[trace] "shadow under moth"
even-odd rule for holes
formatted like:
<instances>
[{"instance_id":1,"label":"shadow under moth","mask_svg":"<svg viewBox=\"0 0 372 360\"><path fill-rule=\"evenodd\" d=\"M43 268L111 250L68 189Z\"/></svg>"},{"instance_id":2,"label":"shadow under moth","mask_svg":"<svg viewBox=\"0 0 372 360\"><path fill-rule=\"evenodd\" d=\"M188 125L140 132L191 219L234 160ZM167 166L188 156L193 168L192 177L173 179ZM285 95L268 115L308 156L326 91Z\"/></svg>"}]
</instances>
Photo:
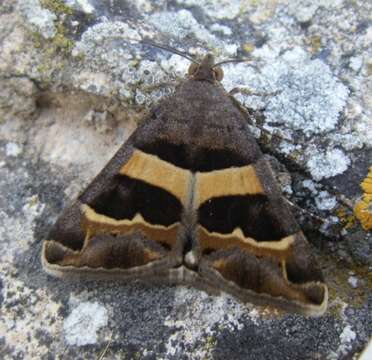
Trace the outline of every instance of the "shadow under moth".
<instances>
[{"instance_id":1,"label":"shadow under moth","mask_svg":"<svg viewBox=\"0 0 372 360\"><path fill-rule=\"evenodd\" d=\"M321 272L311 252L310 246L284 200L271 170L248 126L247 114L220 84L224 73L210 54L201 61L190 65L188 78L180 84L173 95L164 99L146 116L132 135L73 204L62 213L42 247L42 265L48 273L62 278L79 277L123 280L138 279L192 285L213 293L226 292L245 302L270 306L307 315L322 315L327 307L328 291Z\"/></svg>"}]
</instances>

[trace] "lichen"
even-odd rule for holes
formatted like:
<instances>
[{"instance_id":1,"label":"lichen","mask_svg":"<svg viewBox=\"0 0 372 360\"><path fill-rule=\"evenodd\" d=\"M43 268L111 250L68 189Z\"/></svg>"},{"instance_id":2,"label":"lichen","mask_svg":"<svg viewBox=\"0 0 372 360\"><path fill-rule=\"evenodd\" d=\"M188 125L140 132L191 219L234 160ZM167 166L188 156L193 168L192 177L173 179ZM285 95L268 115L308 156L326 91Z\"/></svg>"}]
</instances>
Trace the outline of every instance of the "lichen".
<instances>
[{"instance_id":1,"label":"lichen","mask_svg":"<svg viewBox=\"0 0 372 360\"><path fill-rule=\"evenodd\" d=\"M11 156L15 157L22 153L22 149L17 143L13 142L10 142L6 144L5 149L6 156Z\"/></svg>"},{"instance_id":2,"label":"lichen","mask_svg":"<svg viewBox=\"0 0 372 360\"><path fill-rule=\"evenodd\" d=\"M354 209L354 213L360 222L363 229L367 231L372 229L372 194L366 194L355 204Z\"/></svg>"},{"instance_id":3,"label":"lichen","mask_svg":"<svg viewBox=\"0 0 372 360\"><path fill-rule=\"evenodd\" d=\"M251 53L255 48L254 44L249 42L245 42L242 46L242 49L247 53Z\"/></svg>"},{"instance_id":4,"label":"lichen","mask_svg":"<svg viewBox=\"0 0 372 360\"><path fill-rule=\"evenodd\" d=\"M18 2L18 8L20 12L25 20L25 24L28 26L31 31L36 31L40 33L44 38L48 39L53 37L56 32L55 28L54 23L57 17L54 13L42 7L41 6L38 0L26 0Z\"/></svg>"},{"instance_id":5,"label":"lichen","mask_svg":"<svg viewBox=\"0 0 372 360\"><path fill-rule=\"evenodd\" d=\"M74 345L81 346L89 344L95 344L99 338L97 333L99 329L106 326L108 322L108 313L105 307L96 302L82 302L76 307L64 321L63 328L66 341L70 345Z\"/></svg>"},{"instance_id":6,"label":"lichen","mask_svg":"<svg viewBox=\"0 0 372 360\"><path fill-rule=\"evenodd\" d=\"M324 178L329 178L344 173L347 169L351 162L350 158L340 149L336 148L325 151L323 150L319 151L316 146L309 146L307 150L308 161L307 161L306 165L311 174L314 179L318 181Z\"/></svg>"},{"instance_id":7,"label":"lichen","mask_svg":"<svg viewBox=\"0 0 372 360\"><path fill-rule=\"evenodd\" d=\"M65 36L66 30L62 23L60 23L56 25L57 33L52 40L52 45L54 46L54 50L60 52L61 52L66 55L70 53L73 47L74 43L73 41Z\"/></svg>"},{"instance_id":8,"label":"lichen","mask_svg":"<svg viewBox=\"0 0 372 360\"><path fill-rule=\"evenodd\" d=\"M66 20L68 16L72 15L72 9L67 6L61 1L44 0L40 2L41 6L45 9L54 14L54 32L53 36L47 37L41 32L37 30L30 34L34 47L40 51L43 55L42 60L36 67L36 69L40 75L40 85L43 87L48 87L48 85L51 81L52 76L55 70L61 70L64 68L66 59L70 56L72 49L74 45L74 41L67 36L68 30L65 25Z\"/></svg>"},{"instance_id":9,"label":"lichen","mask_svg":"<svg viewBox=\"0 0 372 360\"><path fill-rule=\"evenodd\" d=\"M190 303L186 313L181 316L175 316L171 314L165 319L165 325L174 330L165 346L167 354L166 357L172 358L177 356L183 352L183 347L191 347L197 341L202 342L202 348L198 350L198 358L207 358L214 347L215 343L215 332L224 330L231 331L235 329L241 330L243 326L241 319L245 309L244 306L230 298L227 294L209 299L207 294L194 290L187 290L183 287L176 289L175 298L175 304L181 304ZM190 298L197 296L199 301L189 302Z\"/></svg>"},{"instance_id":10,"label":"lichen","mask_svg":"<svg viewBox=\"0 0 372 360\"><path fill-rule=\"evenodd\" d=\"M354 209L354 213L360 222L364 230L372 230L372 166L371 166L367 175L365 179L361 183L360 185L364 192L361 199L355 204Z\"/></svg>"},{"instance_id":11,"label":"lichen","mask_svg":"<svg viewBox=\"0 0 372 360\"><path fill-rule=\"evenodd\" d=\"M45 48L45 54L49 58L53 58L56 53L64 55L68 55L70 54L74 44L73 40L66 37L67 30L63 23L62 18L69 15L72 15L72 9L59 0L41 0L40 3L42 7L52 12L56 16L54 20L54 24L55 30L54 35L46 39L41 32L36 31L31 34L34 46L39 49Z\"/></svg>"},{"instance_id":12,"label":"lichen","mask_svg":"<svg viewBox=\"0 0 372 360\"><path fill-rule=\"evenodd\" d=\"M334 76L330 67L318 59L312 59L310 55L299 47L289 50L278 56L274 50L266 51L261 47L254 50L251 56L260 58L267 63L261 67L259 72L248 63L228 64L223 68L226 75L223 81L224 87L229 91L234 88L247 88L256 92L272 94L278 93L274 96L253 96L240 93L236 97L242 104L255 110L264 108L264 114L266 118L266 123L282 124L288 129L305 133L309 135L324 134L337 129L340 114L346 105L349 94L348 88Z\"/></svg>"},{"instance_id":13,"label":"lichen","mask_svg":"<svg viewBox=\"0 0 372 360\"><path fill-rule=\"evenodd\" d=\"M249 1L248 3L235 0L220 0L216 3L215 1L211 0L206 0L201 3L199 0L177 0L177 3L181 5L192 6L199 6L206 15L212 18L223 19L227 19L231 20L235 18L243 11L245 7L250 5Z\"/></svg>"},{"instance_id":14,"label":"lichen","mask_svg":"<svg viewBox=\"0 0 372 360\"><path fill-rule=\"evenodd\" d=\"M61 15L63 14L70 15L73 13L72 9L68 6L61 0L40 0L40 2L41 6L51 11L57 15Z\"/></svg>"},{"instance_id":15,"label":"lichen","mask_svg":"<svg viewBox=\"0 0 372 360\"><path fill-rule=\"evenodd\" d=\"M354 215L352 214L350 214L350 210L347 209L343 206L342 206L338 208L335 213L338 218L340 222L340 224L344 229L348 229L352 228L355 224L356 223L356 219Z\"/></svg>"},{"instance_id":16,"label":"lichen","mask_svg":"<svg viewBox=\"0 0 372 360\"><path fill-rule=\"evenodd\" d=\"M346 264L342 261L337 264L333 264L333 276L326 276L328 284L329 294L329 302L330 304L329 311L332 316L336 318L342 316L342 306L338 303L337 299L341 299L353 308L358 308L362 307L368 295L369 287L358 287L357 289L351 288L348 282L349 272L352 271L358 279L367 279L368 268L354 265Z\"/></svg>"},{"instance_id":17,"label":"lichen","mask_svg":"<svg viewBox=\"0 0 372 360\"><path fill-rule=\"evenodd\" d=\"M149 21L157 30L170 36L178 39L184 41L190 38L195 37L199 42L208 44L211 49L210 49L215 55L222 54L225 56L236 56L237 45L232 43L227 43L221 40L217 37L209 32L207 28L199 23L194 17L192 13L185 9L183 9L176 12L158 12L153 14L149 17Z\"/></svg>"},{"instance_id":18,"label":"lichen","mask_svg":"<svg viewBox=\"0 0 372 360\"><path fill-rule=\"evenodd\" d=\"M321 47L321 37L317 35L313 35L315 36L310 37L309 41L312 54L313 53L317 53Z\"/></svg>"},{"instance_id":19,"label":"lichen","mask_svg":"<svg viewBox=\"0 0 372 360\"><path fill-rule=\"evenodd\" d=\"M363 188L364 193L368 194L372 194L372 165L369 169L369 171L366 177L362 182L361 185L362 190Z\"/></svg>"}]
</instances>

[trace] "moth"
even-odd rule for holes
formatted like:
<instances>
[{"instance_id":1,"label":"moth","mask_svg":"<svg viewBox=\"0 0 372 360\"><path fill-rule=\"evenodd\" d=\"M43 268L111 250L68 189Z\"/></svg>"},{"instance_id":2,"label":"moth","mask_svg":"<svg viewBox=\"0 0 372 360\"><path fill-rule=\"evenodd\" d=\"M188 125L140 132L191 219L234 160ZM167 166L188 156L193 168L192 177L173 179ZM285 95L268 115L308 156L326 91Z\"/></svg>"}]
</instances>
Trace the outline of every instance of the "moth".
<instances>
[{"instance_id":1,"label":"moth","mask_svg":"<svg viewBox=\"0 0 372 360\"><path fill-rule=\"evenodd\" d=\"M307 315L322 315L327 307L328 291L320 269L311 252L310 246L282 196L271 169L249 129L247 113L225 90L221 84L223 73L219 65L215 63L213 55L207 54L201 62L190 64L187 78L180 83L173 95L164 99L145 117L136 130L97 176L69 208L65 210L56 222L42 248L42 264L47 273L62 278L72 277L102 279L163 281L174 284L188 284L212 293L226 292L245 302L278 308Z\"/></svg>"}]
</instances>

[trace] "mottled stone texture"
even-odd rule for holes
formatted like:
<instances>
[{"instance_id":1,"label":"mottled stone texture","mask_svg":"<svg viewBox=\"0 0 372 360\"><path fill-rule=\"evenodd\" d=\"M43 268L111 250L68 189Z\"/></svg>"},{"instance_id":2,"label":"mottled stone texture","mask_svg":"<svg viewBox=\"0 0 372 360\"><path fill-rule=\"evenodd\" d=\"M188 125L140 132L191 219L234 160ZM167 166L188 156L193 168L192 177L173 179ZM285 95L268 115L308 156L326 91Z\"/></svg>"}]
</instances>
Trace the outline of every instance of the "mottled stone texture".
<instances>
[{"instance_id":1,"label":"mottled stone texture","mask_svg":"<svg viewBox=\"0 0 372 360\"><path fill-rule=\"evenodd\" d=\"M370 335L371 287L368 272L371 268L371 235L363 231L341 199L343 193L352 203L361 195L360 182L366 175L372 158L371 89L371 50L372 30L368 18L372 8L366 1L248 1L178 0L174 1L22 0L4 0L0 6L0 351L3 359L98 358L108 344L105 359L344 359L360 352ZM236 98L257 115L257 127L253 128L264 151L269 153L286 196L303 208L327 220L322 224L298 211L298 219L313 245L330 287L330 306L326 315L318 319L309 319L242 304L227 296L212 297L192 288L78 281L68 282L51 278L42 272L39 259L41 243L59 213L104 165L133 130L145 110L171 91L187 69L189 61L167 52L128 41L146 37L200 55L210 50L220 59L248 56L252 62L225 65L224 85L228 91L239 86ZM265 96L250 95L249 91L272 94Z\"/></svg>"}]
</instances>

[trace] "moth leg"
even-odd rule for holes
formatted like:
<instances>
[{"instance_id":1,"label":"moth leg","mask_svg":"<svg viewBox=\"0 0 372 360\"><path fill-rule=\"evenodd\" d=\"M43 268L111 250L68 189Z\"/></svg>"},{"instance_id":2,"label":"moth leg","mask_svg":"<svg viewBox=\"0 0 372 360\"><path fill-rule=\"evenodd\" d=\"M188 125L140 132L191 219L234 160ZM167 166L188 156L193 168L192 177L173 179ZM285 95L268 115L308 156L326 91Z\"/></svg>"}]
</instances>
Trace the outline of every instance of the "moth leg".
<instances>
[{"instance_id":1,"label":"moth leg","mask_svg":"<svg viewBox=\"0 0 372 360\"><path fill-rule=\"evenodd\" d=\"M314 219L325 224L331 224L329 221L319 216L308 210L304 209L291 201L285 197L283 197L286 202L292 207L297 209L298 210L302 213L308 215Z\"/></svg>"}]
</instances>

